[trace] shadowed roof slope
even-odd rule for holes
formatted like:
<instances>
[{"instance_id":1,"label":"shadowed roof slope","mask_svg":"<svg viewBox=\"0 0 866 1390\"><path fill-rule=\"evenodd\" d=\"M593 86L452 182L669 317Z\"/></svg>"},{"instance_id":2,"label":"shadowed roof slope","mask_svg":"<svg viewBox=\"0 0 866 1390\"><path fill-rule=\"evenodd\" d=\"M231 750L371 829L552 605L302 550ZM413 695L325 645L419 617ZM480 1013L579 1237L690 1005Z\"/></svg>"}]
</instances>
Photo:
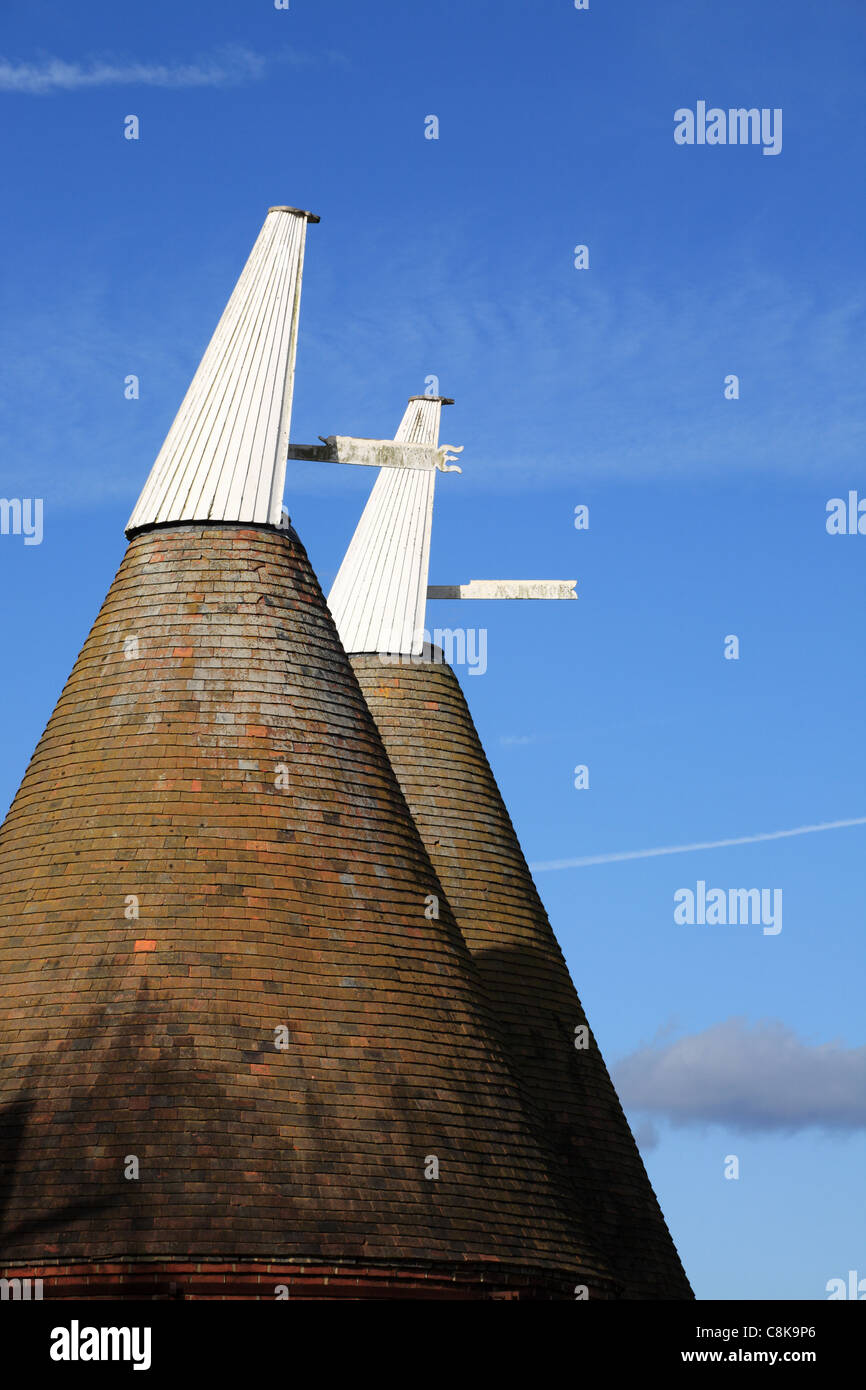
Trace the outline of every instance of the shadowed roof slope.
<instances>
[{"instance_id":1,"label":"shadowed roof slope","mask_svg":"<svg viewBox=\"0 0 866 1390\"><path fill-rule=\"evenodd\" d=\"M352 655L352 663L415 821L477 967L506 1047L508 1061L534 1117L536 1138L554 1155L553 1171L569 1190L569 1210L618 1281L623 1298L690 1299L691 1291L597 1043L590 1032L586 1049L575 1048L576 1030L587 1020L523 855L454 672L434 655L396 668L373 655Z\"/></svg>"}]
</instances>

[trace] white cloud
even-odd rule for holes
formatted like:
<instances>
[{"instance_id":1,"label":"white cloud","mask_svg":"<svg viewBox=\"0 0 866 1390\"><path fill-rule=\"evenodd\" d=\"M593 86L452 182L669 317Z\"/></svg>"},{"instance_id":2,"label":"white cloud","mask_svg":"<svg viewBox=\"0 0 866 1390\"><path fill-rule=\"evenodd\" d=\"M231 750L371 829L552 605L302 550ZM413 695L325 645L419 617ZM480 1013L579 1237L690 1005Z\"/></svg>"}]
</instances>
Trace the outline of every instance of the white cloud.
<instances>
[{"instance_id":1,"label":"white cloud","mask_svg":"<svg viewBox=\"0 0 866 1390\"><path fill-rule=\"evenodd\" d=\"M0 56L0 92L39 95L62 91L69 92L108 86L150 86L166 88L224 87L259 80L264 74L270 59L242 46L231 46L189 63L175 65L129 61L92 60L87 62L69 61L56 57L47 57L36 62L16 63ZM280 56L282 61L303 62L305 58L283 52Z\"/></svg>"},{"instance_id":2,"label":"white cloud","mask_svg":"<svg viewBox=\"0 0 866 1390\"><path fill-rule=\"evenodd\" d=\"M866 304L861 288L841 276L835 289L819 300L804 286L772 270L752 270L673 289L640 280L636 271L587 279L550 261L547 241L542 250L529 238L525 257L503 280L503 267L488 243L494 230L466 226L457 216L453 229L442 233L419 278L413 243L388 245L388 277L372 274L340 286L317 344L305 347L323 376L339 379L350 417L374 404L385 420L394 414L393 388L385 389L403 362L414 362L418 391L425 373L437 366L443 390L456 396L466 464L460 490L495 487L498 495L561 483L663 479L689 481L758 473L807 479L844 476L862 460L866 434L858 353ZM358 261L381 264L381 233L359 229ZM724 375L737 370L743 398L735 405L723 399Z\"/></svg>"},{"instance_id":3,"label":"white cloud","mask_svg":"<svg viewBox=\"0 0 866 1390\"><path fill-rule=\"evenodd\" d=\"M838 1043L812 1044L802 1041L782 1022L766 1020L751 1027L744 1020L735 1018L669 1043L649 1045L624 1058L613 1070L614 1080L624 1107L681 1125L719 1123L746 1132L780 1132L812 1128L855 1131L866 1127L866 1047L847 1048Z\"/></svg>"},{"instance_id":4,"label":"white cloud","mask_svg":"<svg viewBox=\"0 0 866 1390\"><path fill-rule=\"evenodd\" d=\"M633 1128L633 1134L638 1148L644 1153L651 1151L658 1146L660 1136L656 1126L650 1119L645 1119Z\"/></svg>"}]
</instances>

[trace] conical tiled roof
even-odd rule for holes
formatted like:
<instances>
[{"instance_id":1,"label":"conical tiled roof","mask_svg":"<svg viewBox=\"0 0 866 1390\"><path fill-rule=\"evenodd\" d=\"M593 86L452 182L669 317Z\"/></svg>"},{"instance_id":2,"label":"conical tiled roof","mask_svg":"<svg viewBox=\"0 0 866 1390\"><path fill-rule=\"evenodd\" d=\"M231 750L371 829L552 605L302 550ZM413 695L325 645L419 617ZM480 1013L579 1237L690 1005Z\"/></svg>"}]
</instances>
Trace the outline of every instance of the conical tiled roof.
<instances>
[{"instance_id":1,"label":"conical tiled roof","mask_svg":"<svg viewBox=\"0 0 866 1390\"><path fill-rule=\"evenodd\" d=\"M301 544L290 528L177 517L170 507L147 524L139 517L125 557L36 750L0 835L0 1273L43 1277L47 1296L169 1293L272 1298L285 1285L294 1297L573 1297L576 1283L605 1298L618 1292L603 1260L566 1216L541 1136L532 1133L472 960L409 812ZM279 458L235 458L214 438L198 462L211 479L279 468ZM273 401L274 381L289 383L292 335L278 315L267 320L283 367L259 376L260 400Z\"/></svg>"},{"instance_id":2,"label":"conical tiled roof","mask_svg":"<svg viewBox=\"0 0 866 1390\"><path fill-rule=\"evenodd\" d=\"M425 640L427 576L432 505L432 475L428 496L383 468L328 601L406 799L485 986L513 1074L534 1117L535 1136L553 1155L551 1173L566 1187L570 1214L619 1281L622 1296L634 1298L690 1298L690 1289L597 1044L592 1035L575 1032L589 1027L560 949L532 879L458 682L440 651ZM396 645L377 615L413 612L414 637ZM421 530L427 538L423 551L406 543ZM373 618L362 625L353 618L361 612ZM430 416L430 431L438 430L438 415Z\"/></svg>"},{"instance_id":3,"label":"conical tiled roof","mask_svg":"<svg viewBox=\"0 0 866 1390\"><path fill-rule=\"evenodd\" d=\"M536 1143L525 1131L513 1086L491 1037L467 951L409 816L298 539L277 530L179 525L135 537L26 774L2 832L3 1138L18 1149L5 1178L2 1258L7 1264L98 1263L146 1259L431 1269L444 1277L495 1260L505 1282L533 1279L560 1291L587 1268L555 1208ZM429 893L440 897L438 921L424 916ZM130 1154L140 1161L137 1181L123 1176ZM423 1176L430 1155L440 1164L439 1181Z\"/></svg>"}]
</instances>

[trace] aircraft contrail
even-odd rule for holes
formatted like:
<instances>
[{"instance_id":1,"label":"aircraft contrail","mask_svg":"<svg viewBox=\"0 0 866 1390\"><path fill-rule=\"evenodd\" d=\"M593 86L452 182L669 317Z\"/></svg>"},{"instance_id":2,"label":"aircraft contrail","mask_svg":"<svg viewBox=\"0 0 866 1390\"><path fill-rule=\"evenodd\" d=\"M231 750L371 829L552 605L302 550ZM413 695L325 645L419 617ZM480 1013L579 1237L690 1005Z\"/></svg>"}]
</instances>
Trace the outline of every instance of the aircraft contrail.
<instances>
[{"instance_id":1,"label":"aircraft contrail","mask_svg":"<svg viewBox=\"0 0 866 1390\"><path fill-rule=\"evenodd\" d=\"M866 824L866 816L805 826L795 828L709 842L698 842L689 844L654 848L535 863L529 866L532 872L561 870L613 862L645 858L755 843Z\"/></svg>"}]
</instances>

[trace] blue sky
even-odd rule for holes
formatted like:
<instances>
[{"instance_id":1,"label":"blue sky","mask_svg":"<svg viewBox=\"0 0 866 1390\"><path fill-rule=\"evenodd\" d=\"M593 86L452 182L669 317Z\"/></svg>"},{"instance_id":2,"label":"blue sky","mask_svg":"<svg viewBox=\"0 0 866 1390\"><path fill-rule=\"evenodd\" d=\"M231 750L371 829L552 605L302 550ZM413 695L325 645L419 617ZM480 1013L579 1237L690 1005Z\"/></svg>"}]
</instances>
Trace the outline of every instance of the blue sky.
<instances>
[{"instance_id":1,"label":"blue sky","mask_svg":"<svg viewBox=\"0 0 866 1390\"><path fill-rule=\"evenodd\" d=\"M70 6L51 0L7 0L0 18L0 151L5 207L0 305L0 496L45 499L43 544L0 535L4 653L0 706L0 800L8 804L124 551L123 526L270 204L294 203L323 217L309 232L292 436L393 434L408 396L434 374L457 403L446 414L442 439L466 445L462 472L439 482L431 582L527 577L578 578L578 604L431 604L430 625L488 628L488 672L463 683L529 860L540 863L729 839L865 817L863 623L865 536L828 536L826 501L866 487L864 468L864 11L860 0L592 2L582 13L567 0L455 0L412 7L403 0L293 0L287 13L262 0ZM828 1279L866 1272L862 1186L865 1116L863 825L750 844L537 872L537 880L581 995L642 1145L652 1180L699 1298L823 1298ZM329 588L372 481L364 471L290 466L285 499L324 587ZM783 150L675 145L673 111L697 104L783 109ZM676 925L672 895L697 885L783 890L783 927ZM141 140L122 138L126 115L139 115ZM141 377L140 400L123 399L129 372ZM726 635L740 637L740 660L723 659ZM590 506L589 530L573 529L578 503ZM740 376L740 399L724 399L727 374ZM576 764L590 767L589 789L574 790ZM575 245L589 246L589 269L574 269ZM722 1176L728 1154L740 1158L738 1181ZM440 118L439 140L423 138L429 114Z\"/></svg>"}]
</instances>

